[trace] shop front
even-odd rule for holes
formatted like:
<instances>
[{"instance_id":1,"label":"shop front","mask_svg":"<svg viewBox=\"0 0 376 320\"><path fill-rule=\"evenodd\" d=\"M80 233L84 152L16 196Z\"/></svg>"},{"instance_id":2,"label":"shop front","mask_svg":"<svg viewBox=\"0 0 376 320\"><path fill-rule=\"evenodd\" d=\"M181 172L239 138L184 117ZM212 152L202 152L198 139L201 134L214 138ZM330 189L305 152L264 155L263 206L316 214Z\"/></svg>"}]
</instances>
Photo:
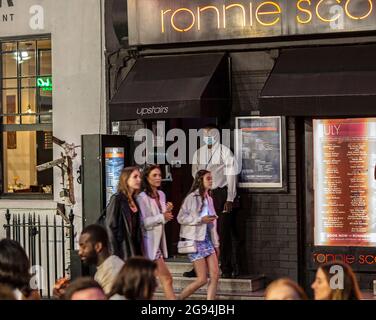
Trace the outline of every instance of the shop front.
<instances>
[{"instance_id":1,"label":"shop front","mask_svg":"<svg viewBox=\"0 0 376 320\"><path fill-rule=\"evenodd\" d=\"M0 64L1 88L0 183L0 238L9 237L20 242L30 258L32 269L45 271L43 275L44 286L40 288L44 297L51 294L55 280L70 272L70 244L81 230L82 222L82 209L81 186L79 176L81 150L79 146L81 134L105 132L104 59L101 37L102 23L102 2L87 0L78 1L34 0L0 0ZM65 150L55 142L59 140L75 146L76 155L71 160L72 179L69 188L61 164L62 154ZM76 234L71 238L69 233L70 221L68 217L71 208L73 212L73 222ZM43 165L57 159L54 166L50 164L39 170ZM62 210L57 212L57 207L61 208L66 205L65 217Z\"/></svg>"},{"instance_id":2,"label":"shop front","mask_svg":"<svg viewBox=\"0 0 376 320\"><path fill-rule=\"evenodd\" d=\"M334 258L344 260L351 264L359 277L362 289L371 289L375 250L373 226L374 168L374 112L375 91L373 87L376 17L373 1L348 1L334 4L329 1L240 1L233 3L226 1L143 1L128 1L128 36L121 50L129 53L127 62L135 62L121 84L115 76L108 78L111 95L109 117L120 133L130 135L144 127L152 128L157 120L162 120L170 127L198 128L208 120L214 120L221 129L241 129L234 134L232 146L235 151L239 140L242 169L238 178L238 193L240 197L240 208L237 212L237 235L242 241L233 244L242 252L242 261L237 267L246 274L265 275L267 281L286 276L298 281L308 289L318 265ZM214 64L217 56L227 63L230 76L229 105L222 104L224 90L217 85L219 91L208 90L213 105L205 104L205 87L198 87L198 79L215 79L197 66L207 59ZM178 169L186 174L171 173L177 177L173 184L176 194L176 207L191 181L189 163ZM174 64L174 60L185 61L183 69ZM188 71L196 81L186 80ZM124 60L116 63L124 65Z\"/></svg>"},{"instance_id":3,"label":"shop front","mask_svg":"<svg viewBox=\"0 0 376 320\"><path fill-rule=\"evenodd\" d=\"M286 50L282 52L261 94L260 110L262 115L269 115L283 114L287 116L299 117L304 124L301 134L304 138L304 150L300 152L301 162L304 169L301 202L304 221L302 227L304 231L304 268L307 282L313 281L314 271L318 265L336 259L342 260L350 265L357 272L364 288L370 288L374 276L375 234L375 141L375 113L374 109L375 91L372 84L376 79L374 59L375 44L362 45L338 46Z\"/></svg>"}]
</instances>

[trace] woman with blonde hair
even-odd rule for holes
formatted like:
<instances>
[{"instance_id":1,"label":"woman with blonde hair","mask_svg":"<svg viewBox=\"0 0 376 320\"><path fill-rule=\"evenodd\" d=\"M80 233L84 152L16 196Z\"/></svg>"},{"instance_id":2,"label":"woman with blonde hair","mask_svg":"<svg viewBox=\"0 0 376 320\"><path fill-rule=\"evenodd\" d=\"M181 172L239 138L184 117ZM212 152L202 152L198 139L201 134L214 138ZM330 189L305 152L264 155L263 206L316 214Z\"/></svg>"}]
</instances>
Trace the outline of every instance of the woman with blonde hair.
<instances>
[{"instance_id":1,"label":"woman with blonde hair","mask_svg":"<svg viewBox=\"0 0 376 320\"><path fill-rule=\"evenodd\" d=\"M105 222L109 240L109 244L112 254L116 255L122 259L125 260L131 257L143 254L142 241L142 234L140 218L140 210L135 200L136 194L140 191L141 185L141 175L140 170L136 167L127 167L122 170L119 180L118 188L118 192L111 197L109 204L106 210L106 218Z\"/></svg>"},{"instance_id":2,"label":"woman with blonde hair","mask_svg":"<svg viewBox=\"0 0 376 320\"><path fill-rule=\"evenodd\" d=\"M168 256L166 238L164 225L173 219L172 208L173 210L173 204L169 202L166 203L166 196L163 191L159 190L161 186L162 179L160 167L157 165L149 165L143 172L142 180L143 184L143 191L138 195L137 199L141 212L141 222L143 231L144 251L144 256L153 261L157 264L157 275L163 288L166 299L171 300L176 299L173 289L173 280L170 272L164 260Z\"/></svg>"}]
</instances>

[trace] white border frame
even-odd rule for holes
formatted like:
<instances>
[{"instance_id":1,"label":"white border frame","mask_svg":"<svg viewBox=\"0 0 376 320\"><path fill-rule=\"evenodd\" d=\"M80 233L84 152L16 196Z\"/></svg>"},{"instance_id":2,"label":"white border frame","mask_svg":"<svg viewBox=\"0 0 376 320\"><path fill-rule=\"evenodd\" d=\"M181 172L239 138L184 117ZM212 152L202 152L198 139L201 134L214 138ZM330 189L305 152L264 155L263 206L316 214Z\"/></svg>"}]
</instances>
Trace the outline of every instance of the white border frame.
<instances>
[{"instance_id":1,"label":"white border frame","mask_svg":"<svg viewBox=\"0 0 376 320\"><path fill-rule=\"evenodd\" d=\"M276 188L280 189L284 187L283 180L283 160L282 151L283 153L282 146L283 148L282 139L282 116L264 116L266 117L258 116L243 116L241 117L236 117L235 119L236 133L236 137L235 141L236 145L236 155L242 163L242 156L241 141L242 143L241 129L239 125L240 120L249 119L257 119L261 118L266 119L268 118L279 119L279 137L280 151L279 155L280 161L280 182L276 183L262 183L240 182L237 184L239 188L260 188L267 189Z\"/></svg>"}]
</instances>

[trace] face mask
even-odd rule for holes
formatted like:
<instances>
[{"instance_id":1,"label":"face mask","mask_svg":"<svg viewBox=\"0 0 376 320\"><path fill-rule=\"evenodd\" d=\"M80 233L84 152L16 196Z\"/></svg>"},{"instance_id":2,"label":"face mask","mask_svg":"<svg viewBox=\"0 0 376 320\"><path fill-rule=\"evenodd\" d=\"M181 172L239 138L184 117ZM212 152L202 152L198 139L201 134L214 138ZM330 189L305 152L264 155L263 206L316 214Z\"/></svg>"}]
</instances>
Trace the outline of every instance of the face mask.
<instances>
[{"instance_id":1,"label":"face mask","mask_svg":"<svg viewBox=\"0 0 376 320\"><path fill-rule=\"evenodd\" d=\"M213 145L215 141L214 138L215 137L209 136L204 136L203 139L205 144L209 145Z\"/></svg>"}]
</instances>

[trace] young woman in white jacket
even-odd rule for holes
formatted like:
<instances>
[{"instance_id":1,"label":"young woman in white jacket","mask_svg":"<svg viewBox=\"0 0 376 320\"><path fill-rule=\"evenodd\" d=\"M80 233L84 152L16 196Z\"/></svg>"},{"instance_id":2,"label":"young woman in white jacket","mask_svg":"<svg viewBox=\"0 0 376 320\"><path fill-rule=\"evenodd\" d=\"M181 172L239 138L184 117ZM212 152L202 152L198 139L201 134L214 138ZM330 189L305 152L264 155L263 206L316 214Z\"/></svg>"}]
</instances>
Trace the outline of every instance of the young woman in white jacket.
<instances>
[{"instance_id":1,"label":"young woman in white jacket","mask_svg":"<svg viewBox=\"0 0 376 320\"><path fill-rule=\"evenodd\" d=\"M219 274L218 260L219 250L219 239L216 229L216 222L217 216L215 211L212 197L210 196L210 192L212 185L212 177L210 172L206 170L199 170L196 175L190 192L183 203L177 218L178 222L181 224L180 237L189 240L194 240L197 248L197 253L188 254L188 257L193 264L196 272L197 278L181 292L179 299L185 299L208 282L207 273L209 272L209 281L207 295L207 300L214 300L216 296Z\"/></svg>"},{"instance_id":2,"label":"young woman in white jacket","mask_svg":"<svg viewBox=\"0 0 376 320\"><path fill-rule=\"evenodd\" d=\"M156 262L157 266L157 275L162 285L166 299L172 300L176 299L173 289L173 280L170 272L164 260L168 255L164 225L173 219L172 211L173 207L172 203L166 203L166 197L163 191L159 190L162 180L161 171L159 165L151 165L144 170L142 179L144 191L138 195L137 200L141 213L141 223L143 231L144 256L149 259Z\"/></svg>"}]
</instances>

